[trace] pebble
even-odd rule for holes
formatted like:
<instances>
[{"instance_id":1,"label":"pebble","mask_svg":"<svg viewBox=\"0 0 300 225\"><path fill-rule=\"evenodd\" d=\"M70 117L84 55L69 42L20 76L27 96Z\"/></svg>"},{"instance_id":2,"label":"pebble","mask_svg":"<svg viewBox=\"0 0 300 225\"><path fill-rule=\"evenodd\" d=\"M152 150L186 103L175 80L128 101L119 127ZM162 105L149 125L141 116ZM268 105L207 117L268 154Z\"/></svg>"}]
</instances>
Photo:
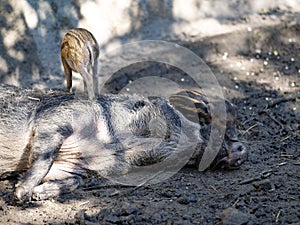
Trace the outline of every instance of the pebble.
<instances>
[{"instance_id":1,"label":"pebble","mask_svg":"<svg viewBox=\"0 0 300 225\"><path fill-rule=\"evenodd\" d=\"M110 223L116 224L121 222L119 217L118 217L114 215L108 215L105 220Z\"/></svg>"},{"instance_id":2,"label":"pebble","mask_svg":"<svg viewBox=\"0 0 300 225\"><path fill-rule=\"evenodd\" d=\"M267 191L271 191L275 189L274 185L273 184L269 179L263 179L263 180L255 182L252 184L255 189L260 190Z\"/></svg>"},{"instance_id":3,"label":"pebble","mask_svg":"<svg viewBox=\"0 0 300 225\"><path fill-rule=\"evenodd\" d=\"M121 210L121 212L123 216L127 216L135 213L137 210L136 208L128 204L124 206L123 206Z\"/></svg>"},{"instance_id":4,"label":"pebble","mask_svg":"<svg viewBox=\"0 0 300 225\"><path fill-rule=\"evenodd\" d=\"M237 209L230 207L231 208L224 209L221 214L221 219L223 224L226 225L241 225L245 224L249 225L251 224L255 224L255 216L245 213L242 212Z\"/></svg>"},{"instance_id":5,"label":"pebble","mask_svg":"<svg viewBox=\"0 0 300 225\"><path fill-rule=\"evenodd\" d=\"M190 195L185 195L178 198L177 201L178 203L186 205L190 203L192 203L197 202L197 198L195 194L188 194Z\"/></svg>"}]
</instances>

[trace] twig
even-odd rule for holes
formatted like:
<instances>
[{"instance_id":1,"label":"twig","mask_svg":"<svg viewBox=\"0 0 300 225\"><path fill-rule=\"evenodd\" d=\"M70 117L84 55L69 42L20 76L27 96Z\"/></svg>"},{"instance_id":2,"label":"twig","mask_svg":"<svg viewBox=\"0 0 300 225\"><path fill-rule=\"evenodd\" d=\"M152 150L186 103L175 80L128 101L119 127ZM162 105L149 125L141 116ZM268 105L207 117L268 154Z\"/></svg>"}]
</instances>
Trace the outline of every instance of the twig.
<instances>
[{"instance_id":1,"label":"twig","mask_svg":"<svg viewBox=\"0 0 300 225\"><path fill-rule=\"evenodd\" d=\"M253 125L248 128L247 130L243 131L242 136L247 133L252 129L258 125L257 123Z\"/></svg>"},{"instance_id":2,"label":"twig","mask_svg":"<svg viewBox=\"0 0 300 225\"><path fill-rule=\"evenodd\" d=\"M255 181L257 181L261 180L261 176L256 176L258 177L255 177L247 179L244 180L239 183L240 185L249 184Z\"/></svg>"},{"instance_id":3,"label":"twig","mask_svg":"<svg viewBox=\"0 0 300 225\"><path fill-rule=\"evenodd\" d=\"M266 106L267 109L271 108L282 103L290 101L294 101L298 98L300 98L300 94L290 94L292 95L287 95L289 96L279 98L272 101Z\"/></svg>"},{"instance_id":4,"label":"twig","mask_svg":"<svg viewBox=\"0 0 300 225\"><path fill-rule=\"evenodd\" d=\"M216 187L215 187L212 185L208 186L215 191L217 191Z\"/></svg>"},{"instance_id":5,"label":"twig","mask_svg":"<svg viewBox=\"0 0 300 225\"><path fill-rule=\"evenodd\" d=\"M281 209L280 209L277 214L276 217L276 218L275 222L278 223L280 214L281 214Z\"/></svg>"},{"instance_id":6,"label":"twig","mask_svg":"<svg viewBox=\"0 0 300 225\"><path fill-rule=\"evenodd\" d=\"M28 99L38 101L40 101L40 99L38 98L28 96Z\"/></svg>"},{"instance_id":7,"label":"twig","mask_svg":"<svg viewBox=\"0 0 300 225\"><path fill-rule=\"evenodd\" d=\"M254 120L253 119L253 117L254 119L256 114L253 112L248 120L243 121L241 124L242 125L244 125L250 121Z\"/></svg>"},{"instance_id":8,"label":"twig","mask_svg":"<svg viewBox=\"0 0 300 225\"><path fill-rule=\"evenodd\" d=\"M201 176L200 179L205 187L206 188L208 189L209 188L207 184L203 179Z\"/></svg>"},{"instance_id":9,"label":"twig","mask_svg":"<svg viewBox=\"0 0 300 225\"><path fill-rule=\"evenodd\" d=\"M279 141L281 142L291 137L291 135L287 135L289 136L285 137Z\"/></svg>"},{"instance_id":10,"label":"twig","mask_svg":"<svg viewBox=\"0 0 300 225\"><path fill-rule=\"evenodd\" d=\"M272 169L268 169L263 171L259 174L267 174L273 171Z\"/></svg>"},{"instance_id":11,"label":"twig","mask_svg":"<svg viewBox=\"0 0 300 225\"><path fill-rule=\"evenodd\" d=\"M275 165L273 165L271 169L263 170L265 171L260 172L260 175L258 176L243 180L244 181L239 182L239 185L249 184L256 181L261 181L259 180L265 179L273 174L275 170L275 168L277 168L281 166L287 165L287 162L283 162L279 163ZM295 165L300 165L300 162L299 160L298 164Z\"/></svg>"},{"instance_id":12,"label":"twig","mask_svg":"<svg viewBox=\"0 0 300 225\"><path fill-rule=\"evenodd\" d=\"M273 171L274 173L273 169L267 169L269 170L265 170L260 173L262 179L264 179L270 176L271 174L272 176ZM272 167L274 167L273 165Z\"/></svg>"},{"instance_id":13,"label":"twig","mask_svg":"<svg viewBox=\"0 0 300 225\"><path fill-rule=\"evenodd\" d=\"M294 158L294 155L288 154L281 154L280 157L285 158Z\"/></svg>"},{"instance_id":14,"label":"twig","mask_svg":"<svg viewBox=\"0 0 300 225\"><path fill-rule=\"evenodd\" d=\"M266 106L263 110L259 111L258 114L265 114L277 124L280 125L282 130L284 129L284 125L278 120L273 116L270 114L268 110L271 108L284 102L293 101L294 101L298 98L300 98L300 94L298 92L297 94L293 94L285 97L282 97L272 101L268 104ZM292 129L288 127L290 131Z\"/></svg>"},{"instance_id":15,"label":"twig","mask_svg":"<svg viewBox=\"0 0 300 225\"><path fill-rule=\"evenodd\" d=\"M232 207L236 207L234 206L240 201L239 197L233 204Z\"/></svg>"},{"instance_id":16,"label":"twig","mask_svg":"<svg viewBox=\"0 0 300 225\"><path fill-rule=\"evenodd\" d=\"M282 162L278 164L277 163L277 167L283 166L287 164L287 162Z\"/></svg>"},{"instance_id":17,"label":"twig","mask_svg":"<svg viewBox=\"0 0 300 225\"><path fill-rule=\"evenodd\" d=\"M269 110L262 110L258 113L260 114L264 113L265 114L276 123L281 126L282 131L284 129L284 125L273 116L267 111Z\"/></svg>"}]
</instances>

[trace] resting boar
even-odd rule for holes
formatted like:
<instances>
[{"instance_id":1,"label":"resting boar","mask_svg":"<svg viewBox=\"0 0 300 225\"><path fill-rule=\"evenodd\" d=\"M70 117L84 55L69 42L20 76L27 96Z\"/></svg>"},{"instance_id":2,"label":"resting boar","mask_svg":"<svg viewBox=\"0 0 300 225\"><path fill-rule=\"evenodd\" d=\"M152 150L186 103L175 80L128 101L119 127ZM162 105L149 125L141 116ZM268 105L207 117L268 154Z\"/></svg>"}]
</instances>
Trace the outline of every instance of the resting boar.
<instances>
[{"instance_id":1,"label":"resting boar","mask_svg":"<svg viewBox=\"0 0 300 225\"><path fill-rule=\"evenodd\" d=\"M102 95L92 100L83 100L72 94L59 91L49 91L45 93L27 89L20 89L12 86L0 85L0 177L12 172L26 172L16 185L15 196L16 200L22 202L32 197L44 199L55 196L63 192L72 190L80 185L83 177L96 174L102 177L119 176L126 175L132 170L142 168L158 163L163 163L167 159L177 154L181 161L185 161L185 155L197 159L203 154L201 144L206 140L201 137L200 125L187 119L166 100L158 97L147 98L136 95ZM212 163L212 167L221 163L238 167L246 160L246 151L244 147L239 146L239 148L231 147L232 151L227 151L222 148ZM232 137L229 141L235 141Z\"/></svg>"}]
</instances>

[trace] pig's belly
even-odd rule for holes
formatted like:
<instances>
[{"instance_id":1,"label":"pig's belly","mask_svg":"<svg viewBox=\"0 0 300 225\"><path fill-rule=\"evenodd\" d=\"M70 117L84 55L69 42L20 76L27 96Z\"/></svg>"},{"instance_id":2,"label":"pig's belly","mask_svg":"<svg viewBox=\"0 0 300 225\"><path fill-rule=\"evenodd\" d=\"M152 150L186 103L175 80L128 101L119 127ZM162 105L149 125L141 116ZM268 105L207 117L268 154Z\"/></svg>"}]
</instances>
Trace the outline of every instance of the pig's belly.
<instances>
[{"instance_id":1,"label":"pig's belly","mask_svg":"<svg viewBox=\"0 0 300 225\"><path fill-rule=\"evenodd\" d=\"M111 167L115 165L116 160L114 156L114 149L108 149L104 146L108 143L93 135L89 136L82 137L73 134L64 141L54 162L46 176L43 180L43 182L50 180L60 180L75 176L77 175L82 176L86 176L88 173L88 171L97 171L101 175L105 176L105 172Z\"/></svg>"},{"instance_id":2,"label":"pig's belly","mask_svg":"<svg viewBox=\"0 0 300 225\"><path fill-rule=\"evenodd\" d=\"M7 173L24 170L28 168L31 159L30 142L31 135L30 131L26 125L20 125L16 128L12 127L4 128L0 129L0 178L3 173Z\"/></svg>"}]
</instances>

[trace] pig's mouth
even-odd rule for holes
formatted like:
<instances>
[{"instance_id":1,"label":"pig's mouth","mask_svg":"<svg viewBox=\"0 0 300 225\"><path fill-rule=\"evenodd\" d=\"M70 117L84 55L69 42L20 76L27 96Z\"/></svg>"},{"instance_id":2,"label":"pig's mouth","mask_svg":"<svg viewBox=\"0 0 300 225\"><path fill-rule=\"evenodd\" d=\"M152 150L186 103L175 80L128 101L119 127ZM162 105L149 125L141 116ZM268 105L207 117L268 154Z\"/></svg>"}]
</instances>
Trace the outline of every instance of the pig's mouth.
<instances>
[{"instance_id":1,"label":"pig's mouth","mask_svg":"<svg viewBox=\"0 0 300 225\"><path fill-rule=\"evenodd\" d=\"M226 154L227 152L226 156L218 160L217 161L213 168L214 169L222 168L223 169L238 169L248 158L248 152L246 148L242 143L238 142L233 142L230 147L227 146L223 146L224 149L225 147Z\"/></svg>"}]
</instances>

